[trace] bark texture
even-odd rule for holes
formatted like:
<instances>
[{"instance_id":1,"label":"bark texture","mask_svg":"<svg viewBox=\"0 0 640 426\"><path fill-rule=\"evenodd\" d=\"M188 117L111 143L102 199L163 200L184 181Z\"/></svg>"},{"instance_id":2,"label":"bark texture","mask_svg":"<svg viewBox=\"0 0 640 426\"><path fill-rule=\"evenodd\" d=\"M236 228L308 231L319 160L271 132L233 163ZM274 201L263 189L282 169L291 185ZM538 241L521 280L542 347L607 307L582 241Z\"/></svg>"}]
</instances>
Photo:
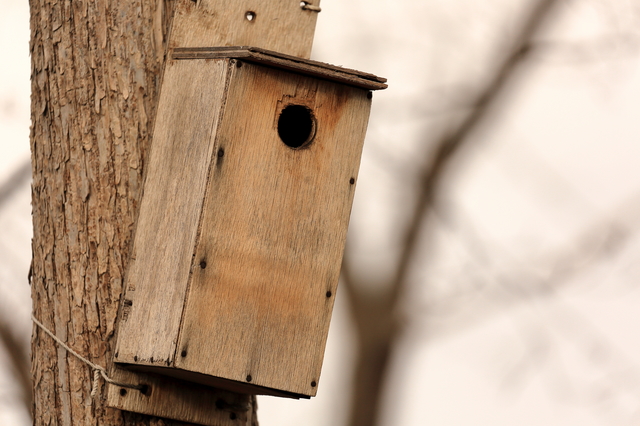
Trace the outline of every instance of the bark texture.
<instances>
[{"instance_id":1,"label":"bark texture","mask_svg":"<svg viewBox=\"0 0 640 426\"><path fill-rule=\"evenodd\" d=\"M34 232L31 278L34 315L67 344L95 363L107 367L111 360L116 318L133 227L141 191L143 168L154 116L173 0L108 1L104 0L30 0L31 17L32 103L32 197ZM179 423L105 408L103 396L90 398L92 371L35 327L32 338L32 372L34 388L34 425L174 425Z\"/></svg>"}]
</instances>

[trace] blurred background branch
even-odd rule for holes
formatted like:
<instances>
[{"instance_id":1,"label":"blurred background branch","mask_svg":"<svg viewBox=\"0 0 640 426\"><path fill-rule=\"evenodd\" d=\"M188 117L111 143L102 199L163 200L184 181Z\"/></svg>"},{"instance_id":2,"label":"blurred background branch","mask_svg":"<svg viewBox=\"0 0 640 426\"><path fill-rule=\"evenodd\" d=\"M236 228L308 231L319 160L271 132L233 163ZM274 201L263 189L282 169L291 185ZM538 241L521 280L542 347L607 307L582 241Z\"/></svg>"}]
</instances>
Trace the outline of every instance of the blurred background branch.
<instances>
[{"instance_id":1,"label":"blurred background branch","mask_svg":"<svg viewBox=\"0 0 640 426\"><path fill-rule=\"evenodd\" d=\"M468 135L492 112L492 107L523 61L527 58L532 40L554 9L555 0L537 0L523 21L521 32L514 37L512 45L506 47L504 58L475 99L466 103L472 107L461 122L445 132L443 137L436 145L434 152L419 172L419 184L413 209L403 233L399 257L390 283L386 284L383 292L369 293L365 284L356 285L354 281L365 281L356 277L347 250L343 262L343 284L347 291L358 336L359 348L353 385L352 405L349 425L354 426L373 426L376 422L381 401L383 382L388 369L391 350L401 330L398 317L401 302L409 282L410 268L415 261L421 241L425 236L428 211L433 205L442 180L450 164L468 139Z\"/></svg>"}]
</instances>

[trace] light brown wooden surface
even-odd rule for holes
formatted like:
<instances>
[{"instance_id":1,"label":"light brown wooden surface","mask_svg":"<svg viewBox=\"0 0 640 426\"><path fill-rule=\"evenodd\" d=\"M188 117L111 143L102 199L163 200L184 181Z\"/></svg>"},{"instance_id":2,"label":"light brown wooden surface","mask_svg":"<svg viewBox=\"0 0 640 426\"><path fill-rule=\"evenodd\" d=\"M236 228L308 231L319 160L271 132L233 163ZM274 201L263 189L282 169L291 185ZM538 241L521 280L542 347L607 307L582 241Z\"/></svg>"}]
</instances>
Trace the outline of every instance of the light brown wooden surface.
<instances>
[{"instance_id":1,"label":"light brown wooden surface","mask_svg":"<svg viewBox=\"0 0 640 426\"><path fill-rule=\"evenodd\" d=\"M212 166L192 269L191 283L175 360L175 367L245 382L251 375L251 383L305 395L315 395L321 367L355 186L350 179L356 180L371 101L367 91L252 64L245 63L242 67L234 67L227 95L225 111L216 138L216 151L225 150ZM305 105L315 112L317 131L314 141L306 148L290 149L280 139L276 128L281 109L291 103Z\"/></svg>"},{"instance_id":2,"label":"light brown wooden surface","mask_svg":"<svg viewBox=\"0 0 640 426\"><path fill-rule=\"evenodd\" d=\"M108 367L114 355L116 315L120 305L135 219L142 186L142 172L147 163L148 142L157 103L161 68L165 51L164 38L174 2L166 0L67 2L34 0L29 2L31 14L31 36L30 49L32 78L31 117L33 236L33 253L31 283L34 315L69 346L95 363ZM106 404L103 380L96 398L91 397L92 376L89 368L58 345L35 326L32 339L33 407L33 424L37 426L187 426L181 422L111 409ZM238 420L233 424L247 426L253 422L243 422ZM174 402L165 400L164 407L173 406Z\"/></svg>"},{"instance_id":3,"label":"light brown wooden surface","mask_svg":"<svg viewBox=\"0 0 640 426\"><path fill-rule=\"evenodd\" d=\"M295 72L370 90L378 90L387 88L386 79L372 74L307 59L303 59L259 48L244 46L237 47L195 48L177 48L172 51L172 59L201 59L234 58Z\"/></svg>"},{"instance_id":4,"label":"light brown wooden surface","mask_svg":"<svg viewBox=\"0 0 640 426\"><path fill-rule=\"evenodd\" d=\"M135 233L132 254L125 282L126 292L121 314L115 360L122 362L168 365L172 360L179 328L191 263L208 171L213 148L212 129L216 129L226 86L227 64L223 61L171 61L166 64L163 88L161 93L142 200Z\"/></svg>"},{"instance_id":5,"label":"light brown wooden surface","mask_svg":"<svg viewBox=\"0 0 640 426\"><path fill-rule=\"evenodd\" d=\"M117 380L127 383L147 385L143 392L112 385L108 385L107 404L112 407L124 410L174 419L207 426L232 426L252 424L251 420L252 412L250 404L251 396L227 392L208 387L161 376L117 369L112 375Z\"/></svg>"},{"instance_id":6,"label":"light brown wooden surface","mask_svg":"<svg viewBox=\"0 0 640 426\"><path fill-rule=\"evenodd\" d=\"M310 57L317 16L317 12L302 9L300 0L196 0L180 0L176 8L176 13L170 40L170 47L199 47L248 45L276 51L304 58ZM251 21L246 18L247 11L255 15ZM313 0L308 3L318 6L320 0Z\"/></svg>"}]
</instances>

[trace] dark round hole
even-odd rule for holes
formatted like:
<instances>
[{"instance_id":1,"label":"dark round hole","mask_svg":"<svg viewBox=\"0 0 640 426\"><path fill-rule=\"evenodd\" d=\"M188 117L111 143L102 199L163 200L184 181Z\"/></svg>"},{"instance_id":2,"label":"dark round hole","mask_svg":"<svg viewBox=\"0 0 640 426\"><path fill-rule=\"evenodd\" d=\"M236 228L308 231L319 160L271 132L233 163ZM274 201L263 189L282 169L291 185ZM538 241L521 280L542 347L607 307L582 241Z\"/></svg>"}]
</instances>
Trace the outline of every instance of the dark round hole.
<instances>
[{"instance_id":1,"label":"dark round hole","mask_svg":"<svg viewBox=\"0 0 640 426\"><path fill-rule=\"evenodd\" d=\"M149 385L148 385L145 384L140 386L140 391L143 395L147 396L151 395L150 394L151 389Z\"/></svg>"},{"instance_id":2,"label":"dark round hole","mask_svg":"<svg viewBox=\"0 0 640 426\"><path fill-rule=\"evenodd\" d=\"M353 178L351 178L349 182L352 186L355 182L355 179Z\"/></svg>"},{"instance_id":3,"label":"dark round hole","mask_svg":"<svg viewBox=\"0 0 640 426\"><path fill-rule=\"evenodd\" d=\"M204 260L201 261L199 267L200 265L201 269L205 269L207 265L206 261Z\"/></svg>"},{"instance_id":4,"label":"dark round hole","mask_svg":"<svg viewBox=\"0 0 640 426\"><path fill-rule=\"evenodd\" d=\"M289 105L282 110L278 122L278 134L284 144L292 148L299 148L309 144L315 135L315 121L312 111L307 107L300 105Z\"/></svg>"},{"instance_id":5,"label":"dark round hole","mask_svg":"<svg viewBox=\"0 0 640 426\"><path fill-rule=\"evenodd\" d=\"M311 383L311 387L316 387L317 384L316 381L312 381Z\"/></svg>"},{"instance_id":6,"label":"dark round hole","mask_svg":"<svg viewBox=\"0 0 640 426\"><path fill-rule=\"evenodd\" d=\"M326 297L329 298L332 296L332 292L331 291L327 291L326 293Z\"/></svg>"},{"instance_id":7,"label":"dark round hole","mask_svg":"<svg viewBox=\"0 0 640 426\"><path fill-rule=\"evenodd\" d=\"M246 381L249 382L253 381L252 380L252 376L251 375L247 375L246 377Z\"/></svg>"},{"instance_id":8,"label":"dark round hole","mask_svg":"<svg viewBox=\"0 0 640 426\"><path fill-rule=\"evenodd\" d=\"M151 364L152 363L154 362L154 358L152 356L150 359Z\"/></svg>"},{"instance_id":9,"label":"dark round hole","mask_svg":"<svg viewBox=\"0 0 640 426\"><path fill-rule=\"evenodd\" d=\"M136 356L134 356L134 361L137 362L138 361L138 357Z\"/></svg>"},{"instance_id":10,"label":"dark round hole","mask_svg":"<svg viewBox=\"0 0 640 426\"><path fill-rule=\"evenodd\" d=\"M223 157L225 153L223 148L220 148L217 154L219 158Z\"/></svg>"},{"instance_id":11,"label":"dark round hole","mask_svg":"<svg viewBox=\"0 0 640 426\"><path fill-rule=\"evenodd\" d=\"M187 356L187 352L186 350L182 350L181 353L181 357L185 357Z\"/></svg>"},{"instance_id":12,"label":"dark round hole","mask_svg":"<svg viewBox=\"0 0 640 426\"><path fill-rule=\"evenodd\" d=\"M123 388L121 388L119 392L121 396L125 396L127 394L127 390Z\"/></svg>"}]
</instances>

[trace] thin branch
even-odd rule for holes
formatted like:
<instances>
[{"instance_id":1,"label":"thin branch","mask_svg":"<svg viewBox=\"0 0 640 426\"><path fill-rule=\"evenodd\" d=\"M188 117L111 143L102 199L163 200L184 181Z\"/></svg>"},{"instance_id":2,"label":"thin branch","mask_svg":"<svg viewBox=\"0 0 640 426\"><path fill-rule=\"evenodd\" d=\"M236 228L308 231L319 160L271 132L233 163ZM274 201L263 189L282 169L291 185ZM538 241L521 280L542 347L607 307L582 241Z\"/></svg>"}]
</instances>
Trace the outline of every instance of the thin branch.
<instances>
[{"instance_id":1,"label":"thin branch","mask_svg":"<svg viewBox=\"0 0 640 426\"><path fill-rule=\"evenodd\" d=\"M523 26L508 54L493 77L472 104L474 108L456 129L440 141L433 156L423 169L416 205L406 230L390 296L390 306L396 306L397 301L407 285L407 278L410 264L416 253L420 236L426 224L426 213L434 201L436 191L439 186L445 172L455 156L463 147L469 136L490 112L509 81L514 75L520 63L528 57L530 43L550 14L557 0L538 0L534 6L532 12L528 14L528 19Z\"/></svg>"},{"instance_id":2,"label":"thin branch","mask_svg":"<svg viewBox=\"0 0 640 426\"><path fill-rule=\"evenodd\" d=\"M540 40L531 45L531 55L538 59L552 59L554 58L577 63L581 63L597 61L614 57L623 58L636 56L640 49L640 38L637 34L631 33L622 33L618 34L606 35L600 37L588 40L571 41L557 40Z\"/></svg>"},{"instance_id":3,"label":"thin branch","mask_svg":"<svg viewBox=\"0 0 640 426\"><path fill-rule=\"evenodd\" d=\"M24 183L28 181L31 177L31 166L30 161L26 161L18 167L9 177L5 182L0 185L0 209L7 201L20 187Z\"/></svg>"},{"instance_id":4,"label":"thin branch","mask_svg":"<svg viewBox=\"0 0 640 426\"><path fill-rule=\"evenodd\" d=\"M479 300L503 303L503 307L525 302L537 297L550 297L556 295L559 289L568 284L578 275L621 252L640 228L640 223L637 218L640 207L640 197L636 194L618 206L606 219L596 222L582 233L566 248L548 256L542 265L523 264L514 259L510 268L500 268L511 270L507 274L487 271L494 286L485 286L477 291L473 300ZM464 318L458 320L457 327L465 326L464 320L474 324L481 320L481 312L493 313L497 310L486 304L480 305L467 303L463 305L456 302L461 296L469 297L471 288L466 287L445 297L430 301L427 305L415 306L416 313L427 313L432 323L442 312L449 315L464 312ZM472 257L476 269L490 269L497 252L500 258L510 258L509 253L503 250L491 249L479 233L468 224L462 228L454 227L452 222L437 209L433 209L442 224L449 227L459 239ZM440 333L432 328L429 334L431 338ZM455 208L460 216L460 208ZM548 271L544 274L535 271Z\"/></svg>"},{"instance_id":5,"label":"thin branch","mask_svg":"<svg viewBox=\"0 0 640 426\"><path fill-rule=\"evenodd\" d=\"M9 357L10 364L13 368L21 390L23 402L27 411L31 413L31 378L29 360L28 354L25 345L18 341L6 322L0 318L0 343L4 348Z\"/></svg>"}]
</instances>

